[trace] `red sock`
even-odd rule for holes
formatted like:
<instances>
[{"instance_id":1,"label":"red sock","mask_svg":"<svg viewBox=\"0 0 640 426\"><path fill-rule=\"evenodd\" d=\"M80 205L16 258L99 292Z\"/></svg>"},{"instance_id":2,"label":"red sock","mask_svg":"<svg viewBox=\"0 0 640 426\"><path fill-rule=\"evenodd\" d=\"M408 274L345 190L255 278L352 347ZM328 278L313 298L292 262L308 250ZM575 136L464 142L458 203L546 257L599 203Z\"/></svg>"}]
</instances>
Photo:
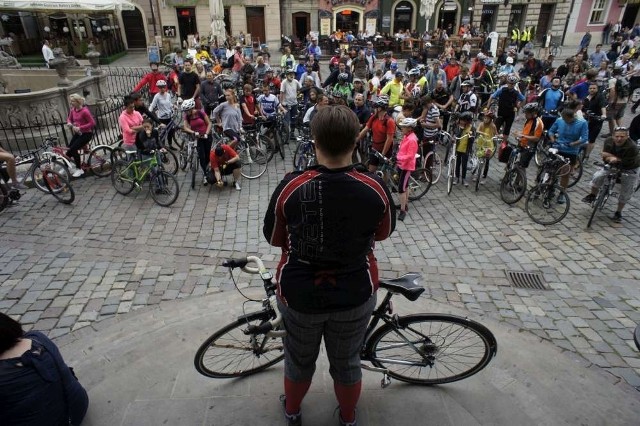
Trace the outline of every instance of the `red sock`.
<instances>
[{"instance_id":1,"label":"red sock","mask_svg":"<svg viewBox=\"0 0 640 426\"><path fill-rule=\"evenodd\" d=\"M287 414L298 414L300 411L300 407L301 403L307 392L311 384L311 381L305 382L295 382L285 377L284 380L284 387L285 391L286 405L285 410Z\"/></svg>"},{"instance_id":2,"label":"red sock","mask_svg":"<svg viewBox=\"0 0 640 426\"><path fill-rule=\"evenodd\" d=\"M340 408L340 415L343 422L349 423L355 421L355 409L360 396L362 383L359 381L352 385L345 385L334 381L334 389Z\"/></svg>"}]
</instances>

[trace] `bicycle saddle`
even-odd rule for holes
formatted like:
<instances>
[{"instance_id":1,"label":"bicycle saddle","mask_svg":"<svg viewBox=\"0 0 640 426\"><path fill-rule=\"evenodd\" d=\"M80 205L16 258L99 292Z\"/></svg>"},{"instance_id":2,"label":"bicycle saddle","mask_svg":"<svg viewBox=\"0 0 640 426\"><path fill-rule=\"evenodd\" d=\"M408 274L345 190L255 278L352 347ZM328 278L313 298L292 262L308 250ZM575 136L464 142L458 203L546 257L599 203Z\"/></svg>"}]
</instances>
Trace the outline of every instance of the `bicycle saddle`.
<instances>
[{"instance_id":1,"label":"bicycle saddle","mask_svg":"<svg viewBox=\"0 0 640 426\"><path fill-rule=\"evenodd\" d=\"M426 290L416 282L421 278L421 275L417 273L407 273L407 274L393 279L381 280L379 282L380 287L385 289L394 294L401 294L409 300L414 301Z\"/></svg>"}]
</instances>

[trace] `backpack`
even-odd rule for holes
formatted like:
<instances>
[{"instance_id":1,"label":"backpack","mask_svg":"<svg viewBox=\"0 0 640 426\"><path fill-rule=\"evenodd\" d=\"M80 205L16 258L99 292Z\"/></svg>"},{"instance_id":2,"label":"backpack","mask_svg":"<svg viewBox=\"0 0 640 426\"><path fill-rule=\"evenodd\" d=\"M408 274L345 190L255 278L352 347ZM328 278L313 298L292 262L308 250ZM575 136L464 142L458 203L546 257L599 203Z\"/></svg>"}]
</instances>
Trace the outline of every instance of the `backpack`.
<instances>
[{"instance_id":1,"label":"backpack","mask_svg":"<svg viewBox=\"0 0 640 426\"><path fill-rule=\"evenodd\" d=\"M616 78L616 83L615 87L617 99L625 99L629 97L630 93L630 84L627 78L625 77L618 77L620 78Z\"/></svg>"},{"instance_id":2,"label":"backpack","mask_svg":"<svg viewBox=\"0 0 640 426\"><path fill-rule=\"evenodd\" d=\"M229 69L233 68L235 61L235 54L233 55L231 55L227 60L226 68L230 68Z\"/></svg>"}]
</instances>

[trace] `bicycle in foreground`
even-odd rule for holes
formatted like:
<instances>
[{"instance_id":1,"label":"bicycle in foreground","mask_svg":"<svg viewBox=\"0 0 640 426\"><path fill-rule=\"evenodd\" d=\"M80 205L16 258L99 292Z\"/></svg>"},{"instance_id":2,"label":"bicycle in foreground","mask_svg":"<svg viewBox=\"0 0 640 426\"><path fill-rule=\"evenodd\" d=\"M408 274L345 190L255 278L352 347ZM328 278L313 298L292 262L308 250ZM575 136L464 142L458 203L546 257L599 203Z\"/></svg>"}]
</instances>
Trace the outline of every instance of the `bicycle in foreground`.
<instances>
[{"instance_id":1,"label":"bicycle in foreground","mask_svg":"<svg viewBox=\"0 0 640 426\"><path fill-rule=\"evenodd\" d=\"M132 157L136 154L136 159L129 161L119 160L115 162L112 169L111 178L112 184L118 193L126 195L133 191L134 188L141 190L141 185L145 180L149 180L149 192L154 201L161 206L169 206L174 203L179 194L179 186L176 178L170 173L164 170L162 166L161 151L154 151L150 157L146 159L137 159L137 151L127 151L126 154Z\"/></svg>"},{"instance_id":2,"label":"bicycle in foreground","mask_svg":"<svg viewBox=\"0 0 640 426\"><path fill-rule=\"evenodd\" d=\"M613 190L622 175L633 173L626 173L620 169L616 165L594 162L595 166L603 167L607 174L604 181L597 194L594 200L590 203L592 210L587 224L587 228L591 227L595 215L598 210L602 211L610 197L616 197L619 195Z\"/></svg>"},{"instance_id":3,"label":"bicycle in foreground","mask_svg":"<svg viewBox=\"0 0 640 426\"><path fill-rule=\"evenodd\" d=\"M571 172L571 167L568 160L558 154L558 150L551 147L548 151L547 157L538 173L536 180L537 184L529 192L525 202L525 209L528 215L534 222L544 225L551 225L560 222L568 214L570 207L570 200L566 190L559 185L559 179ZM565 202L558 202L563 198Z\"/></svg>"},{"instance_id":4,"label":"bicycle in foreground","mask_svg":"<svg viewBox=\"0 0 640 426\"><path fill-rule=\"evenodd\" d=\"M471 137L470 133L465 134L458 137L453 136L447 132L441 131L443 143L446 147L446 152L445 156L447 164L447 195L451 193L454 182L456 165L457 160L456 155L456 148L459 141L466 137ZM434 150L427 156L434 155L433 168L437 167L436 163L440 162ZM425 164L428 164L429 160L425 158ZM462 167L468 167L465 163Z\"/></svg>"},{"instance_id":5,"label":"bicycle in foreground","mask_svg":"<svg viewBox=\"0 0 640 426\"><path fill-rule=\"evenodd\" d=\"M362 365L365 369L383 374L381 384L383 388L390 384L390 377L413 384L430 385L449 383L468 378L486 367L497 352L497 342L491 331L479 323L456 315L422 313L403 316L393 313L392 296L398 293L411 301L416 301L425 289L417 283L421 276L415 273L409 273L394 279L380 281L380 288L386 290L386 294L372 314L361 350L361 360L374 366ZM232 270L239 268L248 274L260 274L267 297L261 300L252 300L263 304L261 310L244 314L209 337L196 352L194 363L196 370L203 375L214 378L227 378L249 376L278 363L284 358L282 338L286 333L276 301L276 286L272 281L272 273L264 267L260 257L249 256L245 258L226 260L222 265L229 268L232 279L238 289Z\"/></svg>"},{"instance_id":6,"label":"bicycle in foreground","mask_svg":"<svg viewBox=\"0 0 640 426\"><path fill-rule=\"evenodd\" d=\"M509 142L505 149L509 150L505 174L501 180L500 189L501 198L505 203L510 205L518 202L525 194L527 187L526 169L521 164L523 154L528 154L529 148L524 148Z\"/></svg>"}]
</instances>

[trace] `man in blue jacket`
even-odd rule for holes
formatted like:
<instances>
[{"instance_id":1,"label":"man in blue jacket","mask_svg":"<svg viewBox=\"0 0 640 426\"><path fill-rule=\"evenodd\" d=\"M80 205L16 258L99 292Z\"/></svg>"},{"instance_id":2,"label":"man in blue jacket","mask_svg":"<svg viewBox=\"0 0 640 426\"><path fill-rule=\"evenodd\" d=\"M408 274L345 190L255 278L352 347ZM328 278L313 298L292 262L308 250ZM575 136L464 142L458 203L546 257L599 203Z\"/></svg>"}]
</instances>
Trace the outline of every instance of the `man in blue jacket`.
<instances>
[{"instance_id":1,"label":"man in blue jacket","mask_svg":"<svg viewBox=\"0 0 640 426\"><path fill-rule=\"evenodd\" d=\"M558 153L570 161L571 169L571 173L565 175L560 178L560 185L566 189L568 184L570 174L573 173L573 169L576 164L580 148L585 146L588 142L588 125L585 119L576 119L575 115L575 111L569 108L565 108L562 112L561 117L553 124L549 130L549 136L554 148L558 148ZM566 202L564 194L560 194L557 200L558 204L563 204Z\"/></svg>"}]
</instances>

